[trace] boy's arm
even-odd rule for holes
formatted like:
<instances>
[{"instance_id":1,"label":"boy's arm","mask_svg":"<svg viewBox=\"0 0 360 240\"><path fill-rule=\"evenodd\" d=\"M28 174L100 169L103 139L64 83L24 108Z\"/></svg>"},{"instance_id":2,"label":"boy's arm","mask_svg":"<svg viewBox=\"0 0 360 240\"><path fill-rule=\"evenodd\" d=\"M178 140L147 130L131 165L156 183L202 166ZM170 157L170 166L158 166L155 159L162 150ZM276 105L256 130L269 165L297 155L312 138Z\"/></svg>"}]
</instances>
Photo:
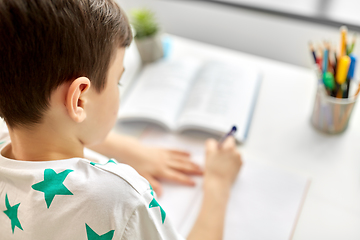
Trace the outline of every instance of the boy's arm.
<instances>
[{"instance_id":1,"label":"boy's arm","mask_svg":"<svg viewBox=\"0 0 360 240\"><path fill-rule=\"evenodd\" d=\"M161 184L159 183L159 179L165 179L188 185L194 185L194 183L188 175L189 174L202 174L202 171L199 166L190 161L190 157L188 153L185 152L148 147L142 144L136 139L132 137L120 135L113 132L111 132L101 144L89 147L91 149L110 158L114 158L133 167L137 172L148 180L158 195L161 195Z\"/></svg>"},{"instance_id":2,"label":"boy's arm","mask_svg":"<svg viewBox=\"0 0 360 240\"><path fill-rule=\"evenodd\" d=\"M215 183L215 185L204 188L203 200L200 212L196 221L187 239L188 240L196 240L200 239L213 240L219 240L223 238L223 232L225 217L226 210L229 197L230 193L230 188L226 189Z\"/></svg>"},{"instance_id":3,"label":"boy's arm","mask_svg":"<svg viewBox=\"0 0 360 240\"><path fill-rule=\"evenodd\" d=\"M233 137L228 137L222 146L223 147L218 147L218 143L214 140L208 140L207 143L206 162L204 176L204 184L203 188L204 192L203 200L201 209L197 219L187 239L192 240L204 239L209 240L219 240L223 238L223 232L226 210L231 188L242 165L242 161L239 153L236 149L235 141Z\"/></svg>"}]
</instances>

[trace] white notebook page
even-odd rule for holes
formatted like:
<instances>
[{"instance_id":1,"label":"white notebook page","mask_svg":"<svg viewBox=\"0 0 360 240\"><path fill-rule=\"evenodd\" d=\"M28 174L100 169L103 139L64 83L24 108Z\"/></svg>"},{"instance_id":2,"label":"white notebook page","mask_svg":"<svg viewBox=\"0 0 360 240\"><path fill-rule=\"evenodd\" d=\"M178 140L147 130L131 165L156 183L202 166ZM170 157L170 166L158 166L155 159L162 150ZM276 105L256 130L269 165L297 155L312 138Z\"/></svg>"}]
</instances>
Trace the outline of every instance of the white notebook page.
<instances>
[{"instance_id":1,"label":"white notebook page","mask_svg":"<svg viewBox=\"0 0 360 240\"><path fill-rule=\"evenodd\" d=\"M255 163L255 162L245 159L244 164L238 177L234 185L227 209L224 236L224 240L290 240L309 185L309 180L305 177L296 175L276 168ZM196 177L195 180L197 184L195 187L189 187L168 183L163 183L163 195L159 198L159 202L166 212L169 219L183 236L186 237L190 231L194 223L199 212L202 198L202 177ZM204 161L204 150L203 143L183 136L169 134L159 131L150 130L143 135L142 140L145 144L185 150L189 151L192 155L194 161L202 165Z\"/></svg>"}]
</instances>

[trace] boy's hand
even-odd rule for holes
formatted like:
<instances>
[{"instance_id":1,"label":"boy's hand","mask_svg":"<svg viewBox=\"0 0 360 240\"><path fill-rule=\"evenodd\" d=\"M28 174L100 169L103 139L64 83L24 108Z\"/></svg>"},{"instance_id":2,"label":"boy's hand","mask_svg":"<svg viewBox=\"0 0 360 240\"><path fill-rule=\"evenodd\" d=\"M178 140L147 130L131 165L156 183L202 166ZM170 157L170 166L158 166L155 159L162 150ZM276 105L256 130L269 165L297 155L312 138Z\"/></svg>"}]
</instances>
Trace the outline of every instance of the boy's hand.
<instances>
[{"instance_id":1,"label":"boy's hand","mask_svg":"<svg viewBox=\"0 0 360 240\"><path fill-rule=\"evenodd\" d=\"M207 140L206 145L206 161L205 166L204 181L205 185L213 187L218 186L221 188L230 189L242 165L242 162L240 154L236 148L235 140L233 137L229 137L223 142L222 146L219 147L217 140L211 139Z\"/></svg>"},{"instance_id":2,"label":"boy's hand","mask_svg":"<svg viewBox=\"0 0 360 240\"><path fill-rule=\"evenodd\" d=\"M203 172L199 166L192 162L191 162L189 154L181 151L169 150L145 146L136 139L128 136L121 135L111 132L103 142L95 146L91 146L90 149L98 152L110 158L114 158L133 167L137 172L148 180L156 193L160 196L162 191L159 180L167 180L187 185L194 185L194 183L191 179L189 174L201 175Z\"/></svg>"},{"instance_id":3,"label":"boy's hand","mask_svg":"<svg viewBox=\"0 0 360 240\"><path fill-rule=\"evenodd\" d=\"M175 182L186 185L192 186L196 183L189 177L189 174L201 175L203 173L200 167L191 161L188 153L180 151L163 149L144 146L139 144L137 150L131 158L123 161L128 164L134 168L141 175L148 180L151 185L156 193L160 196L162 193L162 189L159 180L167 180Z\"/></svg>"},{"instance_id":4,"label":"boy's hand","mask_svg":"<svg viewBox=\"0 0 360 240\"><path fill-rule=\"evenodd\" d=\"M225 216L232 185L242 165L241 157L236 148L234 137L228 137L223 143L221 147L216 140L212 139L207 140L206 145L206 157L204 177L204 193L201 208L197 219L192 229L187 238L189 240L207 239L208 240L218 240L223 239Z\"/></svg>"}]
</instances>

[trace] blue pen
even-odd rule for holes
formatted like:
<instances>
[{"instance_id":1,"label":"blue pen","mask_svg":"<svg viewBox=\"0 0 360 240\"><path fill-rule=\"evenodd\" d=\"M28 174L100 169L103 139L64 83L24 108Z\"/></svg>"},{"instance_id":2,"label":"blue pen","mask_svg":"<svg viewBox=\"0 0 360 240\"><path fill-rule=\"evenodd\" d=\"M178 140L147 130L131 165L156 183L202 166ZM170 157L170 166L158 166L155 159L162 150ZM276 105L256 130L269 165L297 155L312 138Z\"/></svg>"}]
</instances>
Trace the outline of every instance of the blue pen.
<instances>
[{"instance_id":1,"label":"blue pen","mask_svg":"<svg viewBox=\"0 0 360 240\"><path fill-rule=\"evenodd\" d=\"M233 126L231 130L220 139L218 143L218 146L221 147L221 146L226 139L227 137L232 136L234 135L237 129L236 126Z\"/></svg>"},{"instance_id":2,"label":"blue pen","mask_svg":"<svg viewBox=\"0 0 360 240\"><path fill-rule=\"evenodd\" d=\"M351 61L348 71L346 82L346 90L344 92L343 96L344 98L348 98L349 94L350 86L352 78L353 80L355 70L356 62L356 57L354 55L350 54L349 56Z\"/></svg>"},{"instance_id":3,"label":"blue pen","mask_svg":"<svg viewBox=\"0 0 360 240\"><path fill-rule=\"evenodd\" d=\"M355 70L356 62L356 57L354 55L350 54L349 56L351 60L351 61L348 72L347 78L352 79L353 79Z\"/></svg>"}]
</instances>

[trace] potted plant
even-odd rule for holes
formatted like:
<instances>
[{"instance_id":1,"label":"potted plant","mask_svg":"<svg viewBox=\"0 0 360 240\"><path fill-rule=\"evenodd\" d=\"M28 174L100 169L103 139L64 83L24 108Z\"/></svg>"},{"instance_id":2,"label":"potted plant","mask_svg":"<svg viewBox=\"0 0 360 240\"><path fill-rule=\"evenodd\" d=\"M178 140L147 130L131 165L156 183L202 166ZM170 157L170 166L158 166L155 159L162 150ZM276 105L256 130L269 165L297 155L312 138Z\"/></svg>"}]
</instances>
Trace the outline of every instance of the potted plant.
<instances>
[{"instance_id":1,"label":"potted plant","mask_svg":"<svg viewBox=\"0 0 360 240\"><path fill-rule=\"evenodd\" d=\"M136 9L131 12L132 21L132 25L135 31L135 41L143 63L147 63L155 61L162 57L163 57L163 51L162 44L160 36L158 23L156 22L155 15L153 12L145 8L141 9Z\"/></svg>"}]
</instances>

